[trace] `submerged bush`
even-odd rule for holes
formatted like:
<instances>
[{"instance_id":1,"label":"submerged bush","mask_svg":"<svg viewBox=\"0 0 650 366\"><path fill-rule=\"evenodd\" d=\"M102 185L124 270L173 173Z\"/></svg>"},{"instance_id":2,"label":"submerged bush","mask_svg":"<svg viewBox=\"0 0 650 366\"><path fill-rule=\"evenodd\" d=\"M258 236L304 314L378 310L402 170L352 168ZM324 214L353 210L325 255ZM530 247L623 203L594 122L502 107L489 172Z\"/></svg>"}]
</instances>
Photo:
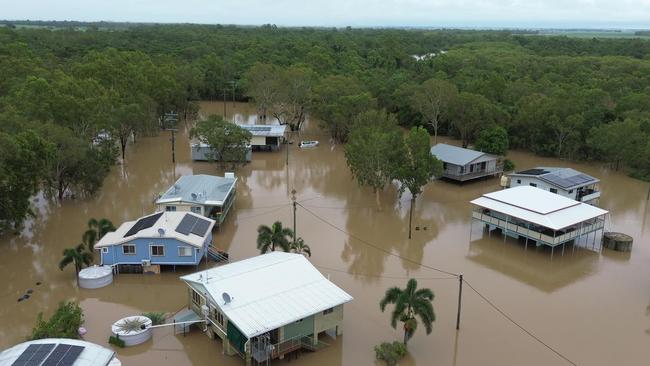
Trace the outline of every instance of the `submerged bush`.
<instances>
[{"instance_id":1,"label":"submerged bush","mask_svg":"<svg viewBox=\"0 0 650 366\"><path fill-rule=\"evenodd\" d=\"M44 320L42 312L38 314L36 325L32 332L30 340L34 340L48 338L66 338L79 339L79 328L83 323L83 314L82 310L77 303L73 301L59 303L58 308L49 320Z\"/></svg>"},{"instance_id":2,"label":"submerged bush","mask_svg":"<svg viewBox=\"0 0 650 366\"><path fill-rule=\"evenodd\" d=\"M125 347L125 344L124 340L120 339L119 336L119 335L115 336L110 336L109 339L109 344L111 344L121 348Z\"/></svg>"},{"instance_id":3,"label":"submerged bush","mask_svg":"<svg viewBox=\"0 0 650 366\"><path fill-rule=\"evenodd\" d=\"M407 350L406 345L397 341L391 342L393 343L384 342L374 348L376 356L376 359L384 361L388 366L393 366L397 365L400 360L406 355Z\"/></svg>"},{"instance_id":4,"label":"submerged bush","mask_svg":"<svg viewBox=\"0 0 650 366\"><path fill-rule=\"evenodd\" d=\"M152 325L159 325L165 323L166 318L164 312L146 312L148 313L144 313L141 315L148 318L152 321Z\"/></svg>"}]
</instances>

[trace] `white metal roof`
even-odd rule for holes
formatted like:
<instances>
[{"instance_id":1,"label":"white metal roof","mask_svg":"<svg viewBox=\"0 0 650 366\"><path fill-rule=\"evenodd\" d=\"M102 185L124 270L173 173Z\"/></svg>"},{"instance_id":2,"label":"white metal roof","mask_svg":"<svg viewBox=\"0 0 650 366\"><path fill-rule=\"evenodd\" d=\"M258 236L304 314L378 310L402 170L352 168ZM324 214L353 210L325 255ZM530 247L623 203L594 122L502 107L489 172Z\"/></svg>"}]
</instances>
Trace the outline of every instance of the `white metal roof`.
<instances>
[{"instance_id":1,"label":"white metal roof","mask_svg":"<svg viewBox=\"0 0 650 366\"><path fill-rule=\"evenodd\" d=\"M169 211L165 211L155 223L151 227L142 229L133 235L123 237L136 223L138 220L124 222L116 231L107 233L95 244L95 248L105 247L122 244L140 238L173 238L191 245L201 248L207 237L211 232L216 221L200 215L191 212ZM187 215L191 215L210 222L208 229L202 237L191 232L187 235L177 232L176 229L181 221ZM159 232L158 229L163 229L165 234L161 235Z\"/></svg>"},{"instance_id":2,"label":"white metal roof","mask_svg":"<svg viewBox=\"0 0 650 366\"><path fill-rule=\"evenodd\" d=\"M272 136L279 137L284 136L286 131L287 125L261 125L241 124L237 124L238 126L247 130L254 136Z\"/></svg>"},{"instance_id":3,"label":"white metal roof","mask_svg":"<svg viewBox=\"0 0 650 366\"><path fill-rule=\"evenodd\" d=\"M471 201L472 204L555 230L561 229L600 216L608 214L608 211L583 203L531 186L519 186L486 194L481 197Z\"/></svg>"},{"instance_id":4,"label":"white metal roof","mask_svg":"<svg viewBox=\"0 0 650 366\"><path fill-rule=\"evenodd\" d=\"M324 277L303 255L290 253L273 252L222 266L180 277L189 284L196 284L205 288L208 296L220 307L225 316L237 326L246 336L250 338L352 300L351 296ZM230 303L224 304L222 293L228 293L232 299Z\"/></svg>"},{"instance_id":5,"label":"white metal roof","mask_svg":"<svg viewBox=\"0 0 650 366\"><path fill-rule=\"evenodd\" d=\"M210 175L189 175L181 176L155 203L162 204L176 202L193 203L205 205L222 205L235 186L237 181L234 175L229 176L227 172L225 177L214 176Z\"/></svg>"},{"instance_id":6,"label":"white metal roof","mask_svg":"<svg viewBox=\"0 0 650 366\"><path fill-rule=\"evenodd\" d=\"M442 143L438 143L431 148L431 154L435 155L437 159L447 163L464 166L481 157L489 157L492 159L483 159L488 160L496 159L497 158L487 153L459 147Z\"/></svg>"},{"instance_id":7,"label":"white metal roof","mask_svg":"<svg viewBox=\"0 0 650 366\"><path fill-rule=\"evenodd\" d=\"M71 366L107 366L114 358L114 351L92 343L80 340L60 338L48 338L21 343L5 350L0 353L0 365L10 365L26 350L29 345L36 344L61 344L85 347ZM35 364L40 365L41 363Z\"/></svg>"}]
</instances>

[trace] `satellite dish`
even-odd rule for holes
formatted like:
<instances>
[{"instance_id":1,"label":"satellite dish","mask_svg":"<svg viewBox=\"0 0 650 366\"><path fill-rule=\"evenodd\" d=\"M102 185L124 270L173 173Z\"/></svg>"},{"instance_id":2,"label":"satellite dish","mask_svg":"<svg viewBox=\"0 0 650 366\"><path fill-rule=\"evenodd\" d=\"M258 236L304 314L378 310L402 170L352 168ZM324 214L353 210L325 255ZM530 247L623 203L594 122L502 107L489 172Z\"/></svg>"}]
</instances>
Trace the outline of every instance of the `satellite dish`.
<instances>
[{"instance_id":1,"label":"satellite dish","mask_svg":"<svg viewBox=\"0 0 650 366\"><path fill-rule=\"evenodd\" d=\"M165 232L166 231L162 228L158 228L158 230L157 230L160 236L164 236Z\"/></svg>"},{"instance_id":2,"label":"satellite dish","mask_svg":"<svg viewBox=\"0 0 650 366\"><path fill-rule=\"evenodd\" d=\"M197 194L195 193L191 193L191 196L193 200L196 200L197 198Z\"/></svg>"},{"instance_id":3,"label":"satellite dish","mask_svg":"<svg viewBox=\"0 0 650 366\"><path fill-rule=\"evenodd\" d=\"M227 293L225 291L222 295L222 297L224 301L224 305L225 305L231 302L232 300L231 296Z\"/></svg>"}]
</instances>

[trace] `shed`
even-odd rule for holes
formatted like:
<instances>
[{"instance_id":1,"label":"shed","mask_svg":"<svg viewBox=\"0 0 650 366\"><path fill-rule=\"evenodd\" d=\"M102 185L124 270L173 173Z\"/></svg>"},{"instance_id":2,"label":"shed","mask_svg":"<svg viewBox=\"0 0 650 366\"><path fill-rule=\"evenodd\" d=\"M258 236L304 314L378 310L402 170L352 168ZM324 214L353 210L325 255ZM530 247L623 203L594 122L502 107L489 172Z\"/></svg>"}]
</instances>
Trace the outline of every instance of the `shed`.
<instances>
[{"instance_id":1,"label":"shed","mask_svg":"<svg viewBox=\"0 0 650 366\"><path fill-rule=\"evenodd\" d=\"M503 165L498 156L442 143L434 145L431 149L431 154L443 162L443 177L461 182L488 176L494 176L503 172Z\"/></svg>"},{"instance_id":2,"label":"shed","mask_svg":"<svg viewBox=\"0 0 650 366\"><path fill-rule=\"evenodd\" d=\"M252 133L251 146L257 150L266 150L277 151L284 140L287 126L285 125L260 125L238 124L238 126L247 130Z\"/></svg>"}]
</instances>

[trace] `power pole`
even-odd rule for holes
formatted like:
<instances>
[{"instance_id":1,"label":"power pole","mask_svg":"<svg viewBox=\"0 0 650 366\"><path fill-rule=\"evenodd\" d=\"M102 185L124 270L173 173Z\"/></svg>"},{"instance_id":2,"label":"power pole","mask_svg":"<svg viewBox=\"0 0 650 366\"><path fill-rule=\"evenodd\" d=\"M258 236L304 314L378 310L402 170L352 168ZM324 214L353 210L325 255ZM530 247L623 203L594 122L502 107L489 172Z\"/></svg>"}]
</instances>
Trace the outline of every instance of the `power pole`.
<instances>
[{"instance_id":1,"label":"power pole","mask_svg":"<svg viewBox=\"0 0 650 366\"><path fill-rule=\"evenodd\" d=\"M172 162L175 163L175 131L177 131L177 127L178 115L177 113L172 111L164 114L163 123L163 129L171 131L172 156Z\"/></svg>"},{"instance_id":2,"label":"power pole","mask_svg":"<svg viewBox=\"0 0 650 366\"><path fill-rule=\"evenodd\" d=\"M459 274L459 292L458 299L457 316L456 329L459 330L460 321L461 309L462 290L463 280L463 274Z\"/></svg>"},{"instance_id":3,"label":"power pole","mask_svg":"<svg viewBox=\"0 0 650 366\"><path fill-rule=\"evenodd\" d=\"M291 194L292 192L292 196L291 198L293 202L293 233L294 233L293 238L293 242L295 245L297 236L296 227L296 215L297 203L295 193L296 195L296 190L292 188Z\"/></svg>"},{"instance_id":4,"label":"power pole","mask_svg":"<svg viewBox=\"0 0 650 366\"><path fill-rule=\"evenodd\" d=\"M173 129L171 130L171 134L172 152L172 162L175 163L175 130Z\"/></svg>"},{"instance_id":5,"label":"power pole","mask_svg":"<svg viewBox=\"0 0 650 366\"><path fill-rule=\"evenodd\" d=\"M226 108L227 100L226 93L227 89L225 87L223 90L223 115L224 121L226 118Z\"/></svg>"}]
</instances>

